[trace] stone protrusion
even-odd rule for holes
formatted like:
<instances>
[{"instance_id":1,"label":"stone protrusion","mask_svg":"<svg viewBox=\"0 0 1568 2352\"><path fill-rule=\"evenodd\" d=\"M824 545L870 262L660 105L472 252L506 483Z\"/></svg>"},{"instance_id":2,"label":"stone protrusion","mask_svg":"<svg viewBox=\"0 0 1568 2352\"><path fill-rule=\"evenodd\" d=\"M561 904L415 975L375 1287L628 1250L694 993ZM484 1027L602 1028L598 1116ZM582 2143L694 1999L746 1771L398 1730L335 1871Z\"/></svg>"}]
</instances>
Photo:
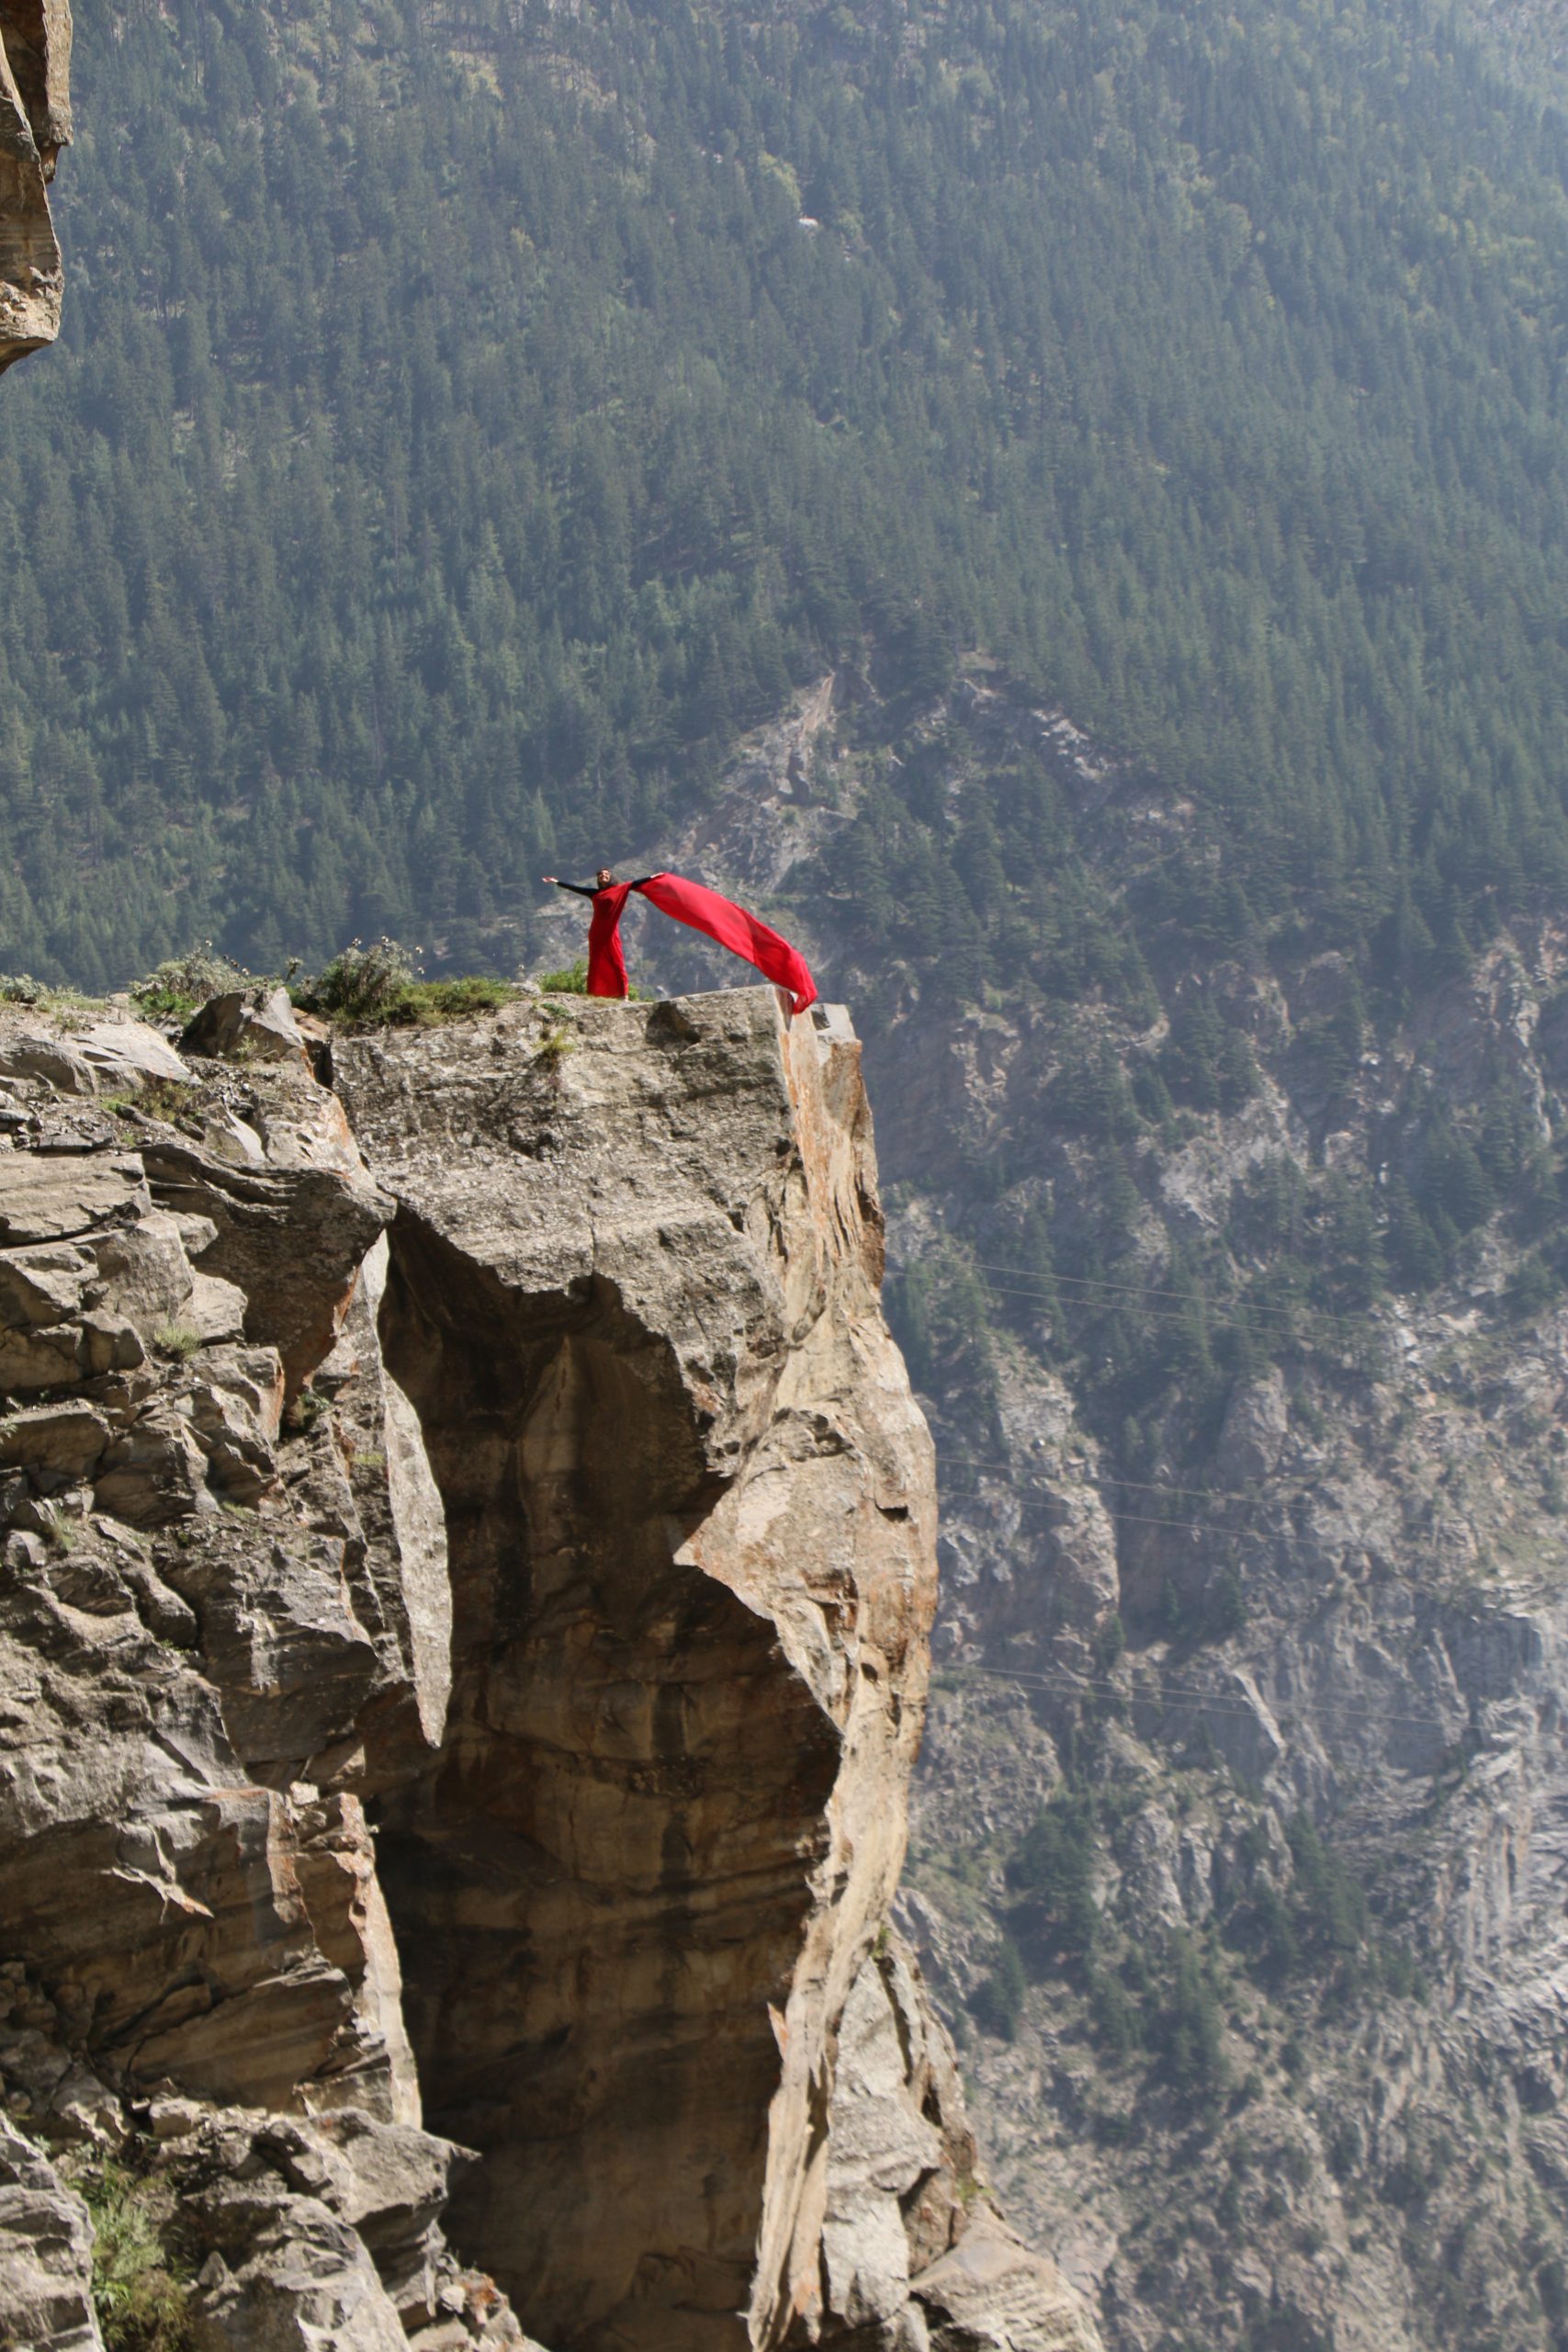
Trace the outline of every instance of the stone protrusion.
<instances>
[{"instance_id":1,"label":"stone protrusion","mask_svg":"<svg viewBox=\"0 0 1568 2352\"><path fill-rule=\"evenodd\" d=\"M64 273L46 194L60 150L71 138L69 87L71 16L64 0L0 0L0 373L28 353L54 340L59 331Z\"/></svg>"}]
</instances>

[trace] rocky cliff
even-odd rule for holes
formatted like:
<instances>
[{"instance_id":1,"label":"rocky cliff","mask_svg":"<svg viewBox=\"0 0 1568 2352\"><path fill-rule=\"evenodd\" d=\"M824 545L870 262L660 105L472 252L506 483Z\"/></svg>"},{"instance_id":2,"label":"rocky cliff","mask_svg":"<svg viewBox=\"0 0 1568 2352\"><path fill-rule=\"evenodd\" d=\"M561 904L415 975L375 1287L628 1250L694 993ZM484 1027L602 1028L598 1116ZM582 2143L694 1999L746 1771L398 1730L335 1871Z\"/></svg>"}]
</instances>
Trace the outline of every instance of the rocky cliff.
<instances>
[{"instance_id":1,"label":"rocky cliff","mask_svg":"<svg viewBox=\"0 0 1568 2352\"><path fill-rule=\"evenodd\" d=\"M784 1026L770 990L644 1005L536 998L448 1028L302 1041L282 998L210 1005L182 1047L121 1013L7 1014L0 1042L0 1690L1 2339L39 2347L98 2344L91 2265L112 2346L132 2293L168 2300L170 2341L207 2346L518 2346L524 2325L554 2346L1094 2346L1082 2304L1003 2227L979 2181L950 2048L890 1921L924 1705L936 1533L930 1442L879 1308L883 1233L858 1046L841 1014Z\"/></svg>"},{"instance_id":2,"label":"rocky cliff","mask_svg":"<svg viewBox=\"0 0 1568 2352\"><path fill-rule=\"evenodd\" d=\"M1568 2340L1563 2136L1562 1678L1568 943L1554 921L1442 942L1396 912L1368 970L1306 933L1237 922L1193 802L981 672L914 713L882 707L866 678L832 681L749 744L698 828L663 852L728 888L782 896L827 970L864 1004L890 1214L891 1297L936 1437L944 1533L932 1692L901 1914L959 2041L972 2106L1010 2210L1085 2290L1117 2352L1560 2352ZM844 835L887 756L918 764L955 830L1028 758L1043 765L1111 927L1077 976L957 1007L906 963L871 971L841 883ZM1081 871L1047 918L1068 943L1091 899ZM639 953L668 978L691 951L649 933ZM1130 986L1114 956L1132 942L1147 960ZM1200 909L1171 921L1173 876Z\"/></svg>"},{"instance_id":3,"label":"rocky cliff","mask_svg":"<svg viewBox=\"0 0 1568 2352\"><path fill-rule=\"evenodd\" d=\"M59 153L72 136L69 81L72 25L67 0L0 0L0 373L29 352L54 340L59 331L64 274L47 196Z\"/></svg>"}]
</instances>

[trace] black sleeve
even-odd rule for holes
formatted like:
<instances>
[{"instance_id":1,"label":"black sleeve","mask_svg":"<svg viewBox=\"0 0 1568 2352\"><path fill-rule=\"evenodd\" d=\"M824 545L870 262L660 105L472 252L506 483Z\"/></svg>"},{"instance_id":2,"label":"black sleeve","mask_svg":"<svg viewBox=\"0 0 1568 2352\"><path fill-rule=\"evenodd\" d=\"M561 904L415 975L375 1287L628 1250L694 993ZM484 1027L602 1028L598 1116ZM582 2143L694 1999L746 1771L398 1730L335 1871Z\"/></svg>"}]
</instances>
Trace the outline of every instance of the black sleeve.
<instances>
[{"instance_id":1,"label":"black sleeve","mask_svg":"<svg viewBox=\"0 0 1568 2352\"><path fill-rule=\"evenodd\" d=\"M556 886L570 892L592 899L597 895L595 888L592 886L581 886L558 880Z\"/></svg>"}]
</instances>

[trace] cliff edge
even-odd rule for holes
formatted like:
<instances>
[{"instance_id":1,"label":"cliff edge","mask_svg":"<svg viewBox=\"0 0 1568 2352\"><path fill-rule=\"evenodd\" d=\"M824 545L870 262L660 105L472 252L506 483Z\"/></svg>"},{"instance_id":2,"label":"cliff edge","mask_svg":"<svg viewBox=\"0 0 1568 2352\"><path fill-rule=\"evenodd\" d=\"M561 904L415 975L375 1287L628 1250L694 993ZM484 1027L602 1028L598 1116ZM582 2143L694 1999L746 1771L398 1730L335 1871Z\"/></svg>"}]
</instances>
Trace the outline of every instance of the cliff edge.
<instances>
[{"instance_id":1,"label":"cliff edge","mask_svg":"<svg viewBox=\"0 0 1568 2352\"><path fill-rule=\"evenodd\" d=\"M191 2343L344 2347L554 2345L687 2352L822 2343L887 2352L1096 2345L1078 2301L999 2221L979 2182L950 2049L889 1922L925 1698L936 1534L930 1442L879 1308L883 1235L858 1046L842 1014L785 1026L766 989L642 1006L529 998L486 1020L304 1046L280 999L197 1024L184 1048L126 1016L7 1016L0 1042L0 2336L39 2346L93 2346L92 2218L111 2194L160 2233Z\"/></svg>"}]
</instances>

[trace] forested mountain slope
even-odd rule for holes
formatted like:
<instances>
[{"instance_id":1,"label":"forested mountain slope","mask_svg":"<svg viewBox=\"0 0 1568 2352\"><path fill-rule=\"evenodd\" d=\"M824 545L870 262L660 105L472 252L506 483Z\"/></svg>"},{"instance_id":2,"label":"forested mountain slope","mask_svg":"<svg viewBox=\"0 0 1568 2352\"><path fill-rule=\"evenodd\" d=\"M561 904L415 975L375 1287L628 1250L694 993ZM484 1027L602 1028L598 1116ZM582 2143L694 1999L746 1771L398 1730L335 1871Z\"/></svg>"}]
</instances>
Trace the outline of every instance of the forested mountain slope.
<instances>
[{"instance_id":1,"label":"forested mountain slope","mask_svg":"<svg viewBox=\"0 0 1568 2352\"><path fill-rule=\"evenodd\" d=\"M968 646L1183 787L1233 849L1225 922L1298 913L1360 947L1389 922L1452 944L1568 877L1558 733L1564 692L1563 119L1494 73L1445 12L1410 6L953 6L767 12L253 1L82 11L79 146L62 210L74 286L67 350L10 393L0 430L6 963L101 984L205 932L261 965L389 927L467 961L513 950L538 868L651 837L708 788L728 734L866 641L887 690L932 691ZM983 825L958 842L895 769L888 814L942 908L933 944L1018 973L1017 932L1067 853L1044 783L1026 768L1006 818L1007 888Z\"/></svg>"},{"instance_id":2,"label":"forested mountain slope","mask_svg":"<svg viewBox=\"0 0 1568 2352\"><path fill-rule=\"evenodd\" d=\"M955 2018L1013 2205L1097 2293L1117 2352L1561 2352L1568 2338L1560 1894L1564 1137L1568 1124L1564 309L1568 125L1503 24L1415 6L1119 5L690 11L250 4L81 12L81 141L62 210L73 289L67 342L0 405L2 964L102 986L206 933L257 967L390 929L456 967L566 955L579 910L540 908L536 873L623 856L693 868L781 909L857 1008L894 1205L892 1309L938 1430L946 1530L943 1649L909 1922ZM632 945L667 980L711 978L707 952L651 932Z\"/></svg>"}]
</instances>

